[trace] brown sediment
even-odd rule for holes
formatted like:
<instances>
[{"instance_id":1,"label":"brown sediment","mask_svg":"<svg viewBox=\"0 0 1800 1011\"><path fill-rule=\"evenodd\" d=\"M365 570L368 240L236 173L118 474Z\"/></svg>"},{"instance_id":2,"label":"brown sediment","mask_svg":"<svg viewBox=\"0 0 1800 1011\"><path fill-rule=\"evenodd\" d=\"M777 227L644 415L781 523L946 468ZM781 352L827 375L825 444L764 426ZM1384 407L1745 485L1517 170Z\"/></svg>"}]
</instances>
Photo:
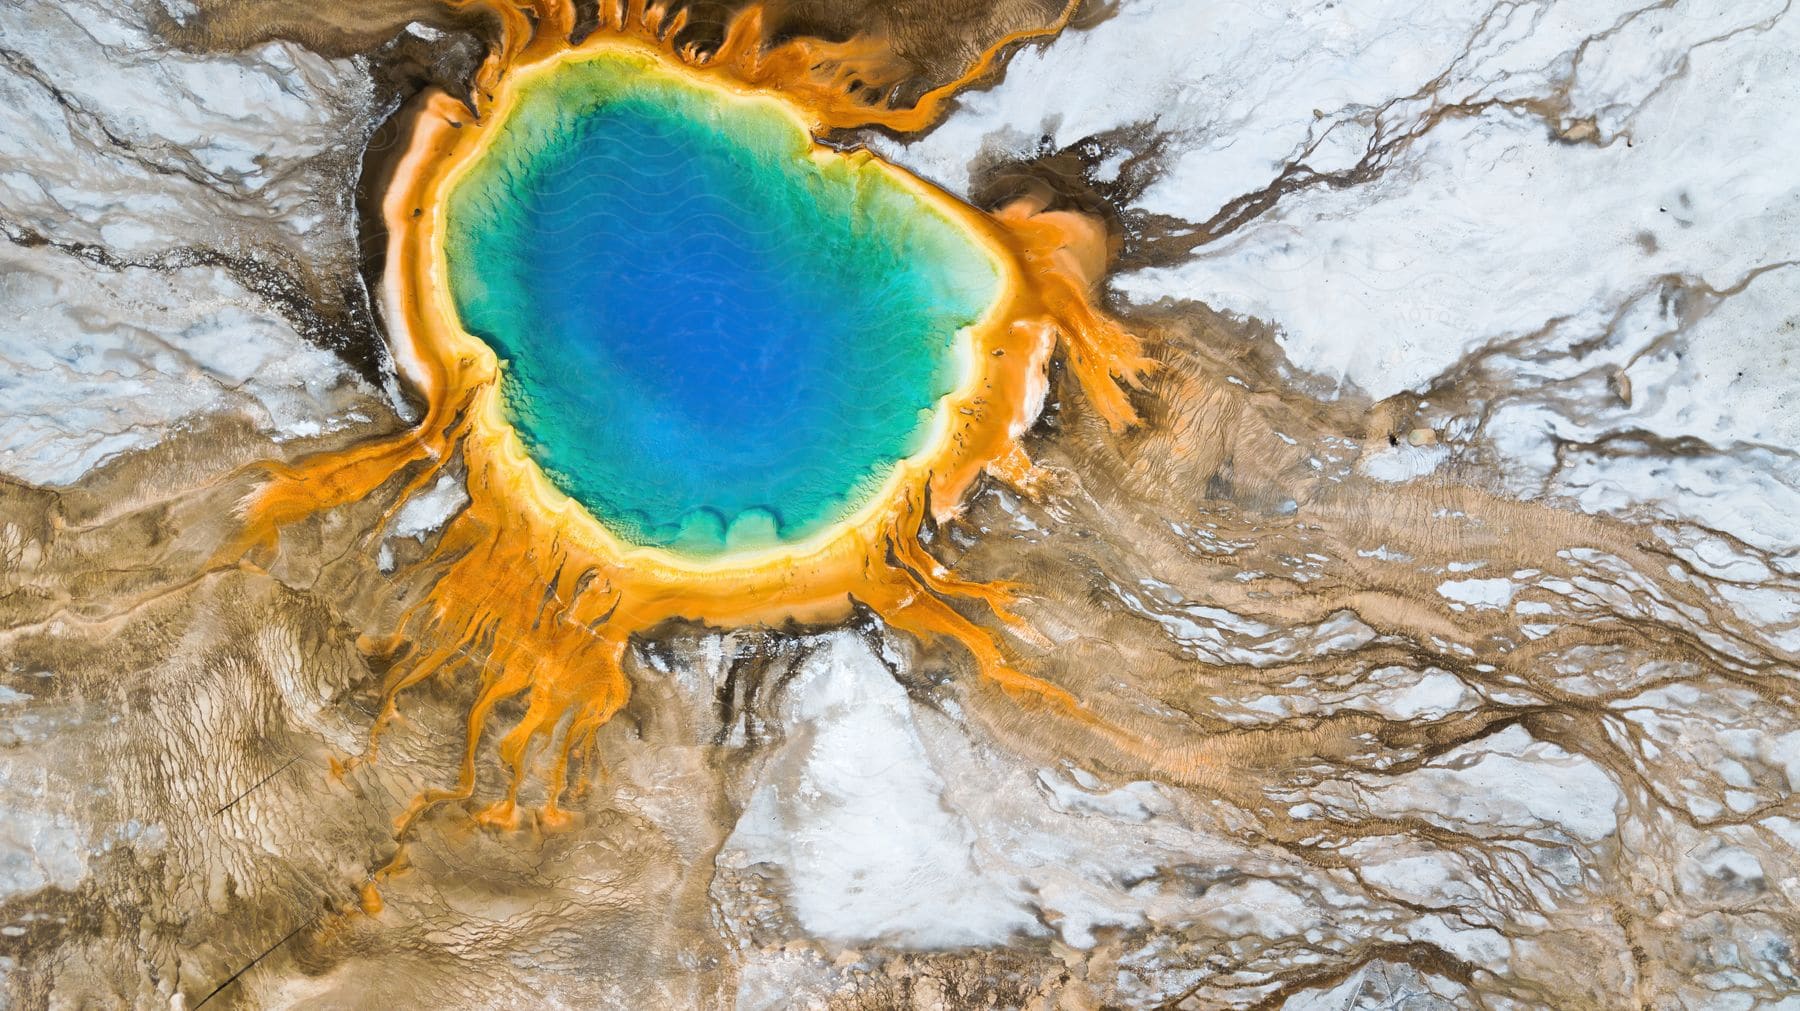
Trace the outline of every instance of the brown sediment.
<instances>
[{"instance_id":1,"label":"brown sediment","mask_svg":"<svg viewBox=\"0 0 1800 1011\"><path fill-rule=\"evenodd\" d=\"M1676 533L1519 500L1443 478L1395 486L1361 480L1328 455L1333 432L1363 441L1431 443L1430 430L1411 425L1405 404L1320 403L1282 389L1279 379L1244 355L1214 357L1240 340L1191 310L1143 323L1149 347L1164 367L1148 378L1147 419L1121 450L1099 411L1059 418L1057 438L1032 444L1057 489L1052 502L986 496L959 522L1001 528L1017 516L1048 532L1028 543L974 538L951 561L967 579L1000 572L1032 589L1013 609L1032 627L1063 631L1059 647L1030 657L1032 670L1064 687L1122 736L1020 723L1018 743L1055 755L1081 753L1098 766L1201 788L1257 814L1252 832L1285 847L1307 848L1306 860L1326 862L1319 839L1430 835L1426 828L1355 817L1298 819L1269 801L1270 785L1356 774L1396 778L1430 759L1515 724L1594 761L1628 785L1645 779L1635 730L1621 746L1609 707L1645 689L1631 677L1604 691L1570 689L1566 666L1586 649L1615 652L1647 670L1661 664L1776 702L1787 690L1777 672L1795 654L1720 600L1717 582L1676 560L1669 541ZM1357 683L1386 666L1448 671L1483 695L1469 713L1419 720L1340 710L1327 718L1302 715L1330 685ZM1455 605L1440 589L1446 579L1509 579L1542 617L1535 627L1522 609ZM1220 645L1186 642L1166 624L1201 606L1267 628L1263 633L1219 631ZM1336 620L1367 631L1341 646L1285 655L1269 639L1300 640ZM1247 699L1292 700L1296 714L1265 717L1232 708ZM1479 852L1490 845L1473 836L1437 840ZM1150 596L1144 584L1170 588L1167 601Z\"/></svg>"},{"instance_id":2,"label":"brown sediment","mask_svg":"<svg viewBox=\"0 0 1800 1011\"><path fill-rule=\"evenodd\" d=\"M183 48L223 51L241 50L273 39L290 39L325 55L345 57L365 53L389 40L409 23L418 22L449 30L476 28L487 15L479 10L467 11L433 0L367 0L297 4L281 0L199 0L187 16L178 17L154 7L153 26L158 35Z\"/></svg>"},{"instance_id":3,"label":"brown sediment","mask_svg":"<svg viewBox=\"0 0 1800 1011\"><path fill-rule=\"evenodd\" d=\"M678 36L686 14L633 4L601 6L599 30L571 46L574 12L561 4L494 8L504 25L502 44L482 67L475 120L463 104L442 93L429 94L413 116L412 137L383 203L388 239L384 287L393 352L427 409L419 426L398 436L274 467L245 504L243 531L217 559L271 559L284 526L361 499L404 473L403 500L456 458L465 471L471 504L451 522L424 567L433 583L399 619L399 655L386 684L376 734L395 717L397 696L423 679L451 669L479 672L479 688L467 722L467 746L456 786L420 795L398 822L402 830L437 803L473 794L478 743L497 704L523 696L526 711L497 744L511 780L504 797L480 814L484 824L519 825L518 794L539 744L551 747L542 824L562 824L561 794L597 731L625 705L631 691L622 664L631 637L678 618L722 627L842 622L859 601L900 631L958 642L974 657L982 677L1012 697L1086 723L1132 747L1123 732L1105 727L1073 694L1018 670L993 636L959 611L956 602L984 604L1006 621L1011 594L1005 586L951 577L919 544L927 524L949 518L984 472L1028 485L1034 473L1020 441L1043 403L1049 358L1059 338L1069 367L1114 431L1131 425L1137 416L1118 383L1135 385L1150 363L1129 334L1093 307L1089 297L1106 263L1105 228L1028 196L990 217L863 152L843 154L815 144L813 156L872 165L963 229L989 254L1001 283L996 303L966 334L964 383L940 404L928 446L898 465L877 494L839 525L797 544L703 560L622 541L544 478L503 416L498 362L490 348L461 329L443 279L444 204L459 174L484 152L529 78L567 60L624 52L646 56L665 69L742 100L774 101L809 135L852 125L916 129L931 122L950 93L986 72L1010 35L954 82L905 109L863 102L842 66L880 53L878 41L767 43L762 7L741 11L717 51L670 53L660 40Z\"/></svg>"}]
</instances>

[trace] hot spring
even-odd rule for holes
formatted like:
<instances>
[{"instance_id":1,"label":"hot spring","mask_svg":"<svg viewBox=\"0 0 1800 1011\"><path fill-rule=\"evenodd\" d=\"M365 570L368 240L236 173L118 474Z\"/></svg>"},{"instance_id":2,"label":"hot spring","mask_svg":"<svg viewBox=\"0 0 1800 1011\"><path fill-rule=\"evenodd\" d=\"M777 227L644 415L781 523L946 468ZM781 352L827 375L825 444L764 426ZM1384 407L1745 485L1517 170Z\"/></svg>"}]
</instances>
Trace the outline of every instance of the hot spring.
<instances>
[{"instance_id":1,"label":"hot spring","mask_svg":"<svg viewBox=\"0 0 1800 1011\"><path fill-rule=\"evenodd\" d=\"M685 78L646 54L605 50L529 80L486 148L454 183L446 208L443 253L452 299L462 326L500 357L506 416L544 475L622 541L688 556L711 557L804 541L855 513L879 493L896 464L923 449L941 428L940 401L974 372L963 330L981 320L1001 293L998 269L978 239L922 198L917 186L877 160L818 147L779 98L742 96Z\"/></svg>"}]
</instances>

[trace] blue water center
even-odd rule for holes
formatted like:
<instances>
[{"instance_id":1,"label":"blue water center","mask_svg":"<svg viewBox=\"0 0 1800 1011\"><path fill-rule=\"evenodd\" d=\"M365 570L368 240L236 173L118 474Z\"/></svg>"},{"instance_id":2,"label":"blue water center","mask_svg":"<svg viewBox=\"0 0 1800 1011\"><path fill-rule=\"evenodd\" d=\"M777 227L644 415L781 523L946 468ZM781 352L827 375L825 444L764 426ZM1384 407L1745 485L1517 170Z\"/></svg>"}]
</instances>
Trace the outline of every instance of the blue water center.
<instances>
[{"instance_id":1,"label":"blue water center","mask_svg":"<svg viewBox=\"0 0 1800 1011\"><path fill-rule=\"evenodd\" d=\"M704 556L798 541L852 513L883 485L896 463L922 448L940 400L964 378L958 332L981 318L998 293L992 258L964 229L923 200L885 166L813 150L805 131L770 99L740 99L688 81L647 54L614 51L567 62L530 80L481 158L455 184L447 205L445 248L453 301L464 328L493 348L503 363L502 389L509 419L548 478L625 541Z\"/></svg>"}]
</instances>

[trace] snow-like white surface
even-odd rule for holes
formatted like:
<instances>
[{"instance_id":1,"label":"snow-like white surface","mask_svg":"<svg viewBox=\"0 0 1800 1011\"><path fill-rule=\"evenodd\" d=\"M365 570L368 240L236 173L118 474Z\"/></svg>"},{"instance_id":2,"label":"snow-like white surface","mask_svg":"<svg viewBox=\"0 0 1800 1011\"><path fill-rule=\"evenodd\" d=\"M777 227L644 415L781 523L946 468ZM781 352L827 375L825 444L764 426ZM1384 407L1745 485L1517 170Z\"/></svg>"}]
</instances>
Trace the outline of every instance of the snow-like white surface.
<instances>
[{"instance_id":1,"label":"snow-like white surface","mask_svg":"<svg viewBox=\"0 0 1800 1011\"><path fill-rule=\"evenodd\" d=\"M21 59L0 76L0 207L7 208L9 228L28 227L57 241L96 243L124 259L144 259L168 250L174 237L223 239L237 222L263 228L272 219L303 235L324 217L343 218L338 196L320 193L308 159L354 157L354 141L367 126L346 121L374 104L367 72L350 61L329 61L291 44L272 43L238 56L190 54L172 50L149 34L146 14L129 6L25 0L0 10L0 31Z\"/></svg>"},{"instance_id":2,"label":"snow-like white surface","mask_svg":"<svg viewBox=\"0 0 1800 1011\"><path fill-rule=\"evenodd\" d=\"M1037 927L1017 886L978 870L971 851L977 840L969 824L942 804L944 785L914 728L910 700L865 644L848 632L825 639L824 649L789 683L785 714L792 722L789 741L773 761L774 772L753 797L720 859L729 865L773 864L786 871L793 910L809 933L846 944L883 940L919 949L1002 943L1015 934Z\"/></svg>"},{"instance_id":3,"label":"snow-like white surface","mask_svg":"<svg viewBox=\"0 0 1800 1011\"><path fill-rule=\"evenodd\" d=\"M1522 727L1513 726L1482 741L1464 746L1428 766L1370 787L1368 795L1372 811L1386 815L1413 814L1454 827L1489 832L1509 827L1556 826L1578 840L1594 842L1614 832L1622 794L1603 769L1587 757L1569 753L1551 743L1534 740Z\"/></svg>"},{"instance_id":4,"label":"snow-like white surface","mask_svg":"<svg viewBox=\"0 0 1800 1011\"><path fill-rule=\"evenodd\" d=\"M421 539L441 528L470 501L462 482L454 474L442 474L430 488L413 496L396 513L388 531L388 537Z\"/></svg>"},{"instance_id":5,"label":"snow-like white surface","mask_svg":"<svg viewBox=\"0 0 1800 1011\"><path fill-rule=\"evenodd\" d=\"M0 902L48 888L76 889L88 873L88 845L70 816L56 811L56 801L47 798L35 809L14 809L0 824ZM22 784L0 781L0 787L10 797L18 797L24 792Z\"/></svg>"},{"instance_id":6,"label":"snow-like white surface","mask_svg":"<svg viewBox=\"0 0 1800 1011\"><path fill-rule=\"evenodd\" d=\"M1693 275L1723 288L1761 264L1800 256L1800 182L1781 168L1792 160L1770 129L1797 100L1796 27L1776 2L1682 4L1638 13L1630 3L1482 5L1321 0L1282 6L1138 0L1096 26L1017 56L999 86L964 98L946 125L911 145L885 144L882 152L957 190L969 185L972 154L1028 157L1046 135L1054 148L1143 123L1167 146L1167 168L1131 209L1204 224L1237 198L1263 192L1291 162L1321 174L1348 171L1374 147L1398 136L1418 135L1375 160L1384 170L1365 183L1290 191L1266 214L1179 262L1114 278L1114 289L1131 300L1192 299L1276 324L1285 352L1301 367L1355 383L1375 397L1422 386L1471 349L1538 330L1562 316L1605 317L1614 305L1666 274ZM1568 90L1569 104L1547 121L1517 103L1553 93ZM1552 136L1592 116L1602 145L1557 143ZM1449 103L1489 104L1471 116L1432 118Z\"/></svg>"},{"instance_id":7,"label":"snow-like white surface","mask_svg":"<svg viewBox=\"0 0 1800 1011\"><path fill-rule=\"evenodd\" d=\"M1407 720L1422 717L1435 717L1464 708L1470 702L1471 694L1462 681L1446 671L1431 670L1398 690L1379 697L1378 711L1393 718Z\"/></svg>"},{"instance_id":8,"label":"snow-like white surface","mask_svg":"<svg viewBox=\"0 0 1800 1011\"><path fill-rule=\"evenodd\" d=\"M1441 438L1430 446L1365 445L1356 470L1380 481L1436 480L1448 462L1479 452L1517 495L1554 495L1592 512L1692 520L1787 557L1786 568L1800 571L1800 441L1794 372L1800 333L1790 309L1800 289L1800 180L1782 123L1800 99L1800 23L1779 0L1440 5L1419 0L1312 0L1286 5L1131 0L1092 27L1019 52L995 87L962 96L942 127L912 142L875 141L881 153L963 193L985 167L1091 141L1107 152L1092 177L1127 185L1126 220L1147 221L1159 236L1207 233L1190 250L1111 278L1113 292L1132 304L1184 299L1268 323L1293 365L1379 398L1413 390L1467 405L1421 416ZM1276 194L1264 210L1240 213L1262 194ZM1639 452L1644 433L1666 441Z\"/></svg>"},{"instance_id":9,"label":"snow-like white surface","mask_svg":"<svg viewBox=\"0 0 1800 1011\"><path fill-rule=\"evenodd\" d=\"M1282 1004L1282 1011L1448 1011L1466 1005L1467 987L1441 977L1425 975L1411 965L1377 961L1364 966L1336 985L1324 989L1303 991Z\"/></svg>"},{"instance_id":10,"label":"snow-like white surface","mask_svg":"<svg viewBox=\"0 0 1800 1011\"><path fill-rule=\"evenodd\" d=\"M1478 608L1487 609L1504 609L1512 600L1517 590L1511 580L1501 578L1453 579L1441 582L1437 588L1439 594L1447 599Z\"/></svg>"},{"instance_id":11,"label":"snow-like white surface","mask_svg":"<svg viewBox=\"0 0 1800 1011\"><path fill-rule=\"evenodd\" d=\"M1396 483L1408 481L1433 473L1449 456L1449 450L1442 445L1412 446L1403 443L1393 447L1373 447L1357 460L1357 471L1378 480Z\"/></svg>"},{"instance_id":12,"label":"snow-like white surface","mask_svg":"<svg viewBox=\"0 0 1800 1011\"><path fill-rule=\"evenodd\" d=\"M1603 410L1551 393L1526 396L1498 410L1486 426L1487 436L1503 447L1514 468L1545 476L1558 461L1556 445L1592 443L1620 433L1682 444L1680 453L1564 453L1548 487L1590 510L1641 516L1647 513L1691 520L1728 533L1760 549L1792 556L1800 547L1800 462L1799 385L1793 380L1800 363L1800 327L1791 308L1800 297L1800 266L1781 266L1748 275L1719 293L1688 286L1652 290L1625 306L1603 342L1559 368L1571 376L1583 370L1617 369L1630 381L1630 404L1611 402ZM1733 553L1715 544L1714 553Z\"/></svg>"},{"instance_id":13,"label":"snow-like white surface","mask_svg":"<svg viewBox=\"0 0 1800 1011\"><path fill-rule=\"evenodd\" d=\"M334 355L301 341L284 321L217 268L194 267L172 276L135 268L110 273L80 261L51 262L0 246L0 409L0 471L37 483L65 484L114 456L152 444L193 416L238 413L279 439L314 434L358 420L354 408L372 394Z\"/></svg>"},{"instance_id":14,"label":"snow-like white surface","mask_svg":"<svg viewBox=\"0 0 1800 1011\"><path fill-rule=\"evenodd\" d=\"M235 56L175 52L148 34L146 13L130 6L29 1L0 7L0 181L0 226L13 241L0 244L0 473L42 484L68 484L102 461L155 443L197 417L236 413L277 439L308 436L356 422L373 393L332 355L303 339L283 309L214 262L227 255L247 264L257 247L279 248L298 271L355 255L346 187L374 99L366 68L277 43Z\"/></svg>"}]
</instances>

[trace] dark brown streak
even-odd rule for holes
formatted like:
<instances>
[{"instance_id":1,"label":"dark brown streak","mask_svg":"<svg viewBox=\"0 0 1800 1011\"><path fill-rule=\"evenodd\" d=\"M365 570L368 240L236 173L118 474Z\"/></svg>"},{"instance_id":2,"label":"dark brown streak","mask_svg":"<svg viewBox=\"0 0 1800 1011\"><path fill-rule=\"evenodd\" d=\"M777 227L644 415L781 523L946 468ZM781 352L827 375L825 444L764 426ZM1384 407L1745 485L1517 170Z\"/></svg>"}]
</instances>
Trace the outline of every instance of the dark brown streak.
<instances>
[{"instance_id":1,"label":"dark brown streak","mask_svg":"<svg viewBox=\"0 0 1800 1011\"><path fill-rule=\"evenodd\" d=\"M233 798L215 811L215 816L221 815L234 806L251 793L255 791L286 770L299 760L299 756L293 756L279 767Z\"/></svg>"},{"instance_id":2,"label":"dark brown streak","mask_svg":"<svg viewBox=\"0 0 1800 1011\"><path fill-rule=\"evenodd\" d=\"M202 1007L270 954L317 921L319 914L315 915L293 929L235 972L195 1005L195 1011Z\"/></svg>"}]
</instances>

